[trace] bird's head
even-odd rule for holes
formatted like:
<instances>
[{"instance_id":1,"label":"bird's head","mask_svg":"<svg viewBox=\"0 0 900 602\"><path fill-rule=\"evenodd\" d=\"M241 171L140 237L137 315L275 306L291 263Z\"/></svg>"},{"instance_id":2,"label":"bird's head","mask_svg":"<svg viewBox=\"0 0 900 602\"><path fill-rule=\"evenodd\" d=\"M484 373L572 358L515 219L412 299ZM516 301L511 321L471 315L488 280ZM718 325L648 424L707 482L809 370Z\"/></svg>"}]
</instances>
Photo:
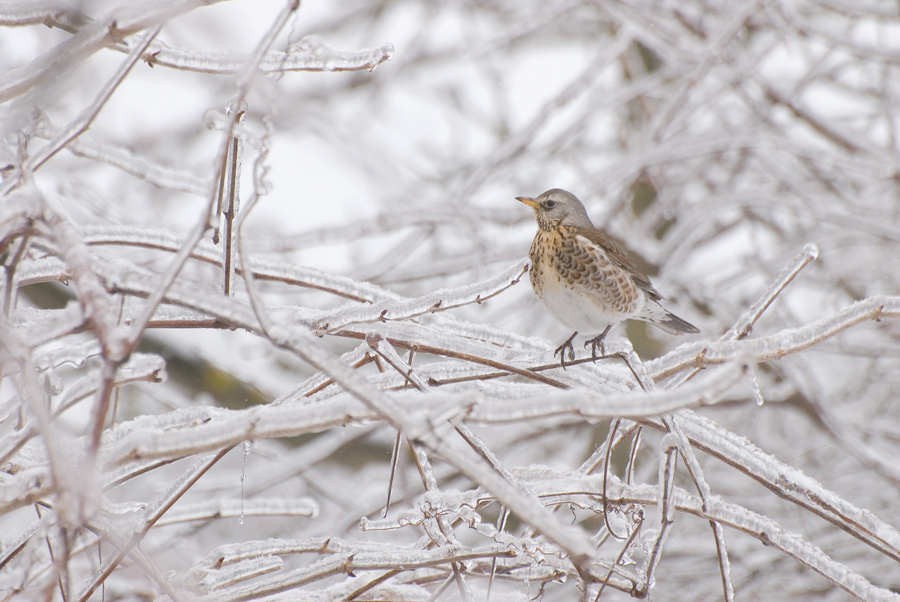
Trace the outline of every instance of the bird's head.
<instances>
[{"instance_id":1,"label":"bird's head","mask_svg":"<svg viewBox=\"0 0 900 602\"><path fill-rule=\"evenodd\" d=\"M565 226L594 227L584 207L577 197L563 189L552 189L545 192L536 198L524 197L516 197L516 199L532 208L538 224L541 229L547 230L561 225Z\"/></svg>"}]
</instances>

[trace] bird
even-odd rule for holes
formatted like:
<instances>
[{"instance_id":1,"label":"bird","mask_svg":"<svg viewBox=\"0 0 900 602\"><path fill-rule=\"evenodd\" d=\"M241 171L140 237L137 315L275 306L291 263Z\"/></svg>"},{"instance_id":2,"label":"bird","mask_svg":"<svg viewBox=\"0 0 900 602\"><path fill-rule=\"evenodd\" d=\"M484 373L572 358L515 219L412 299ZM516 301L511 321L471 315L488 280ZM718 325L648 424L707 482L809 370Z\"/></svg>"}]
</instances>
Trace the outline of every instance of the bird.
<instances>
[{"instance_id":1,"label":"bird","mask_svg":"<svg viewBox=\"0 0 900 602\"><path fill-rule=\"evenodd\" d=\"M532 208L538 228L530 249L530 281L536 295L543 306L555 319L575 332L553 352L559 354L562 367L566 368L565 355L568 350L570 363L575 357L572 341L578 334L593 335L583 346L591 345L591 359L596 362L598 345L603 356L602 342L612 326L627 319L647 321L671 334L700 333L698 328L667 310L659 303L663 298L650 281L609 237L593 225L581 201L569 191L556 188L547 191L537 197L515 197L519 201Z\"/></svg>"}]
</instances>

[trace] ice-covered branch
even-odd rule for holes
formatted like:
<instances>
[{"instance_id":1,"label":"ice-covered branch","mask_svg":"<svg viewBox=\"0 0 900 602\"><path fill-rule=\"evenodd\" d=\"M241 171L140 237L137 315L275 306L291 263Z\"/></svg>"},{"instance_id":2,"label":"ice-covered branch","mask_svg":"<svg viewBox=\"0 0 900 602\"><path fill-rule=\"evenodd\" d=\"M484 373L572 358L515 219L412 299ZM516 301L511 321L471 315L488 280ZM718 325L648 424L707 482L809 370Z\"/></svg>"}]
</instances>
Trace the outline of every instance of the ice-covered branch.
<instances>
[{"instance_id":1,"label":"ice-covered branch","mask_svg":"<svg viewBox=\"0 0 900 602\"><path fill-rule=\"evenodd\" d=\"M720 498L714 497L705 502L680 488L675 487L672 502L674 510L693 514L741 531L790 556L813 569L860 600L900 601L900 595L874 585L864 578L825 554L818 548L797 535L786 531L775 521L743 507L726 502ZM576 478L561 474L559 479L535 480L522 475L537 494L550 499L571 499L582 492L592 496L601 494L601 476L580 476ZM606 486L606 498L610 503L627 504L656 505L659 497L656 485L627 485L614 478Z\"/></svg>"},{"instance_id":2,"label":"ice-covered branch","mask_svg":"<svg viewBox=\"0 0 900 602\"><path fill-rule=\"evenodd\" d=\"M41 24L51 27L56 27L72 33L90 21L87 17L62 2L46 1L36 1L28 3L19 2L0 5L0 26L13 27Z\"/></svg>"},{"instance_id":3,"label":"ice-covered branch","mask_svg":"<svg viewBox=\"0 0 900 602\"><path fill-rule=\"evenodd\" d=\"M900 532L894 527L825 488L798 468L789 465L764 452L744 438L724 429L710 420L686 409L679 414L679 424L694 446L747 474L781 496L823 517L874 548L900 562Z\"/></svg>"},{"instance_id":4,"label":"ice-covered branch","mask_svg":"<svg viewBox=\"0 0 900 602\"><path fill-rule=\"evenodd\" d=\"M64 72L67 66L84 59L102 48L115 44L128 36L150 27L157 26L178 15L211 3L204 0L180 0L166 3L151 2L114 9L106 18L91 23L80 29L76 35L45 54L24 65L11 69L0 76L0 104L26 92L39 82L56 72ZM53 12L43 12L39 14L49 15Z\"/></svg>"},{"instance_id":5,"label":"ice-covered branch","mask_svg":"<svg viewBox=\"0 0 900 602\"><path fill-rule=\"evenodd\" d=\"M739 340L749 335L755 323L763 313L781 292L808 263L816 259L818 255L818 248L812 244L808 244L798 256L783 270L769 287L737 321L730 329L719 338L720 341Z\"/></svg>"},{"instance_id":6,"label":"ice-covered branch","mask_svg":"<svg viewBox=\"0 0 900 602\"><path fill-rule=\"evenodd\" d=\"M862 322L900 317L900 297L890 296L877 296L859 301L841 311L798 328L789 329L764 337L734 341L701 342L685 344L661 358L648 362L648 368L657 380L691 367L698 366L708 366L734 360L739 357L757 363L776 360L788 355L806 350Z\"/></svg>"},{"instance_id":7,"label":"ice-covered branch","mask_svg":"<svg viewBox=\"0 0 900 602\"><path fill-rule=\"evenodd\" d=\"M156 524L161 526L194 521L201 521L219 518L230 518L258 516L279 516L306 517L315 518L319 512L318 504L310 499L292 499L274 498L272 499L261 499L239 500L215 499L204 502L182 505L166 513Z\"/></svg>"},{"instance_id":8,"label":"ice-covered branch","mask_svg":"<svg viewBox=\"0 0 900 602\"><path fill-rule=\"evenodd\" d=\"M407 572L432 567L443 567L448 570L451 563L471 561L482 559L514 557L516 552L500 545L477 548L445 546L431 550L393 548L371 551L362 546L360 550L346 542L343 546L331 546L327 541L320 548L307 550L329 555L309 565L257 583L228 588L219 587L215 592L212 588L227 579L238 584L250 577L236 578L229 576L243 573L245 562L227 565L216 570L195 571L192 584L199 593L210 593L213 600L224 600L236 602L281 592L341 574L353 574L357 571L401 568ZM332 547L340 547L342 551L331 550Z\"/></svg>"},{"instance_id":9,"label":"ice-covered branch","mask_svg":"<svg viewBox=\"0 0 900 602\"><path fill-rule=\"evenodd\" d=\"M202 197L209 196L210 182L203 178L188 172L156 164L147 159L137 156L128 150L108 143L102 143L92 139L88 136L82 136L70 142L65 147L68 151L77 156L106 163L158 187L185 192ZM38 132L41 137L52 138L59 134L57 130L45 126Z\"/></svg>"},{"instance_id":10,"label":"ice-covered branch","mask_svg":"<svg viewBox=\"0 0 900 602\"><path fill-rule=\"evenodd\" d=\"M498 424L556 416L574 416L593 419L620 416L655 416L662 412L714 399L742 378L741 366L724 367L673 391L664 391L617 396L607 396L584 391L571 391L547 394L546 390L533 397L512 397L508 399L474 399L468 394L431 394L425 397L417 392L394 396L394 402L405 415L417 417L417 422L430 422L438 416L465 416L467 420L477 423ZM252 408L236 412L222 411L199 424L187 425L180 429L152 428L147 424L138 432L115 443L103 456L105 463L113 465L141 458L177 458L237 444L244 440L288 437L323 430L331 426L358 424L377 419L377 413L345 395L324 402L309 404L287 404Z\"/></svg>"},{"instance_id":11,"label":"ice-covered branch","mask_svg":"<svg viewBox=\"0 0 900 602\"><path fill-rule=\"evenodd\" d=\"M390 292L376 285L321 271L314 268L287 263L255 258L250 259L256 279L283 282L287 284L320 290L356 301L369 302L384 299L400 299L399 295ZM182 247L185 239L166 230L145 228L124 225L120 226L94 226L81 230L81 234L88 245L115 245L130 246L176 252ZM202 241L191 251L191 257L218 266L222 266L221 250L206 241Z\"/></svg>"},{"instance_id":12,"label":"ice-covered branch","mask_svg":"<svg viewBox=\"0 0 900 602\"><path fill-rule=\"evenodd\" d=\"M287 52L273 50L267 53L260 64L260 69L265 73L299 71L324 71L328 72L372 70L392 57L394 50L393 45L388 43L376 48L353 51L337 51L320 40L313 43L309 43ZM155 42L144 56L144 60L151 66L164 66L182 70L213 74L230 74L240 72L249 59L248 55L207 52L170 47L161 42Z\"/></svg>"},{"instance_id":13,"label":"ice-covered branch","mask_svg":"<svg viewBox=\"0 0 900 602\"><path fill-rule=\"evenodd\" d=\"M427 313L442 311L473 303L480 303L516 284L528 268L527 260L521 260L489 280L455 289L439 290L415 299L400 301L383 300L361 308L349 308L332 313L320 318L313 330L320 336L326 333L334 333L351 324L379 321L406 319Z\"/></svg>"}]
</instances>

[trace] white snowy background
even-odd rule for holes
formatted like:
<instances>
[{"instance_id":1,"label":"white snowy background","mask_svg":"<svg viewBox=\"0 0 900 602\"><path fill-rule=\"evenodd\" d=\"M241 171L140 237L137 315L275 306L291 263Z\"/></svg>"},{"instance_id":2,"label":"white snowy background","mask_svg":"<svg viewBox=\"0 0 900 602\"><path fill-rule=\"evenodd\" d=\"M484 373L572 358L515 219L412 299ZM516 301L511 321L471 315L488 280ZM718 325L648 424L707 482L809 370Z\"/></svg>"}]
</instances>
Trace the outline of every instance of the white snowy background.
<instances>
[{"instance_id":1,"label":"white snowy background","mask_svg":"<svg viewBox=\"0 0 900 602\"><path fill-rule=\"evenodd\" d=\"M626 600L900 600L900 324L900 8L891 2L828 0L485 0L133 1L0 3L0 377L0 596L4 600ZM701 328L701 334L677 339L639 322L614 327L605 350L620 355L592 363L577 343L579 361L563 370L551 353L569 334L543 311L528 285L526 256L535 227L531 211L513 199L562 187L581 197L596 225L616 239L667 298L666 307ZM217 210L221 180L237 202L236 220Z\"/></svg>"}]
</instances>

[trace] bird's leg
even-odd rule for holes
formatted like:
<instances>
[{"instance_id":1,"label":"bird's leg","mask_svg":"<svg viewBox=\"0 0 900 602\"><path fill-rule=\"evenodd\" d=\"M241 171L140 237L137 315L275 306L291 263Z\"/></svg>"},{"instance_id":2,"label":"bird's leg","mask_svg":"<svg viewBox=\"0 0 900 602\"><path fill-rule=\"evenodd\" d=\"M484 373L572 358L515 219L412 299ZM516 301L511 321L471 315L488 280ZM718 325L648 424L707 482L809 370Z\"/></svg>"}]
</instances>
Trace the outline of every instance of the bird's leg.
<instances>
[{"instance_id":1,"label":"bird's leg","mask_svg":"<svg viewBox=\"0 0 900 602\"><path fill-rule=\"evenodd\" d=\"M591 353L592 361L595 362L598 357L596 353L598 345L601 349L601 358L605 356L605 350L603 346L603 341L611 328L612 324L609 324L601 334L596 337L585 342L585 348L589 343L591 346ZM569 344L571 346L570 341Z\"/></svg>"},{"instance_id":2,"label":"bird's leg","mask_svg":"<svg viewBox=\"0 0 900 602\"><path fill-rule=\"evenodd\" d=\"M562 368L565 370L565 352L568 350L570 361L574 361L575 357L574 349L572 343L573 339L577 336L578 332L576 331L560 346L556 348L553 355L555 356L559 353Z\"/></svg>"}]
</instances>

